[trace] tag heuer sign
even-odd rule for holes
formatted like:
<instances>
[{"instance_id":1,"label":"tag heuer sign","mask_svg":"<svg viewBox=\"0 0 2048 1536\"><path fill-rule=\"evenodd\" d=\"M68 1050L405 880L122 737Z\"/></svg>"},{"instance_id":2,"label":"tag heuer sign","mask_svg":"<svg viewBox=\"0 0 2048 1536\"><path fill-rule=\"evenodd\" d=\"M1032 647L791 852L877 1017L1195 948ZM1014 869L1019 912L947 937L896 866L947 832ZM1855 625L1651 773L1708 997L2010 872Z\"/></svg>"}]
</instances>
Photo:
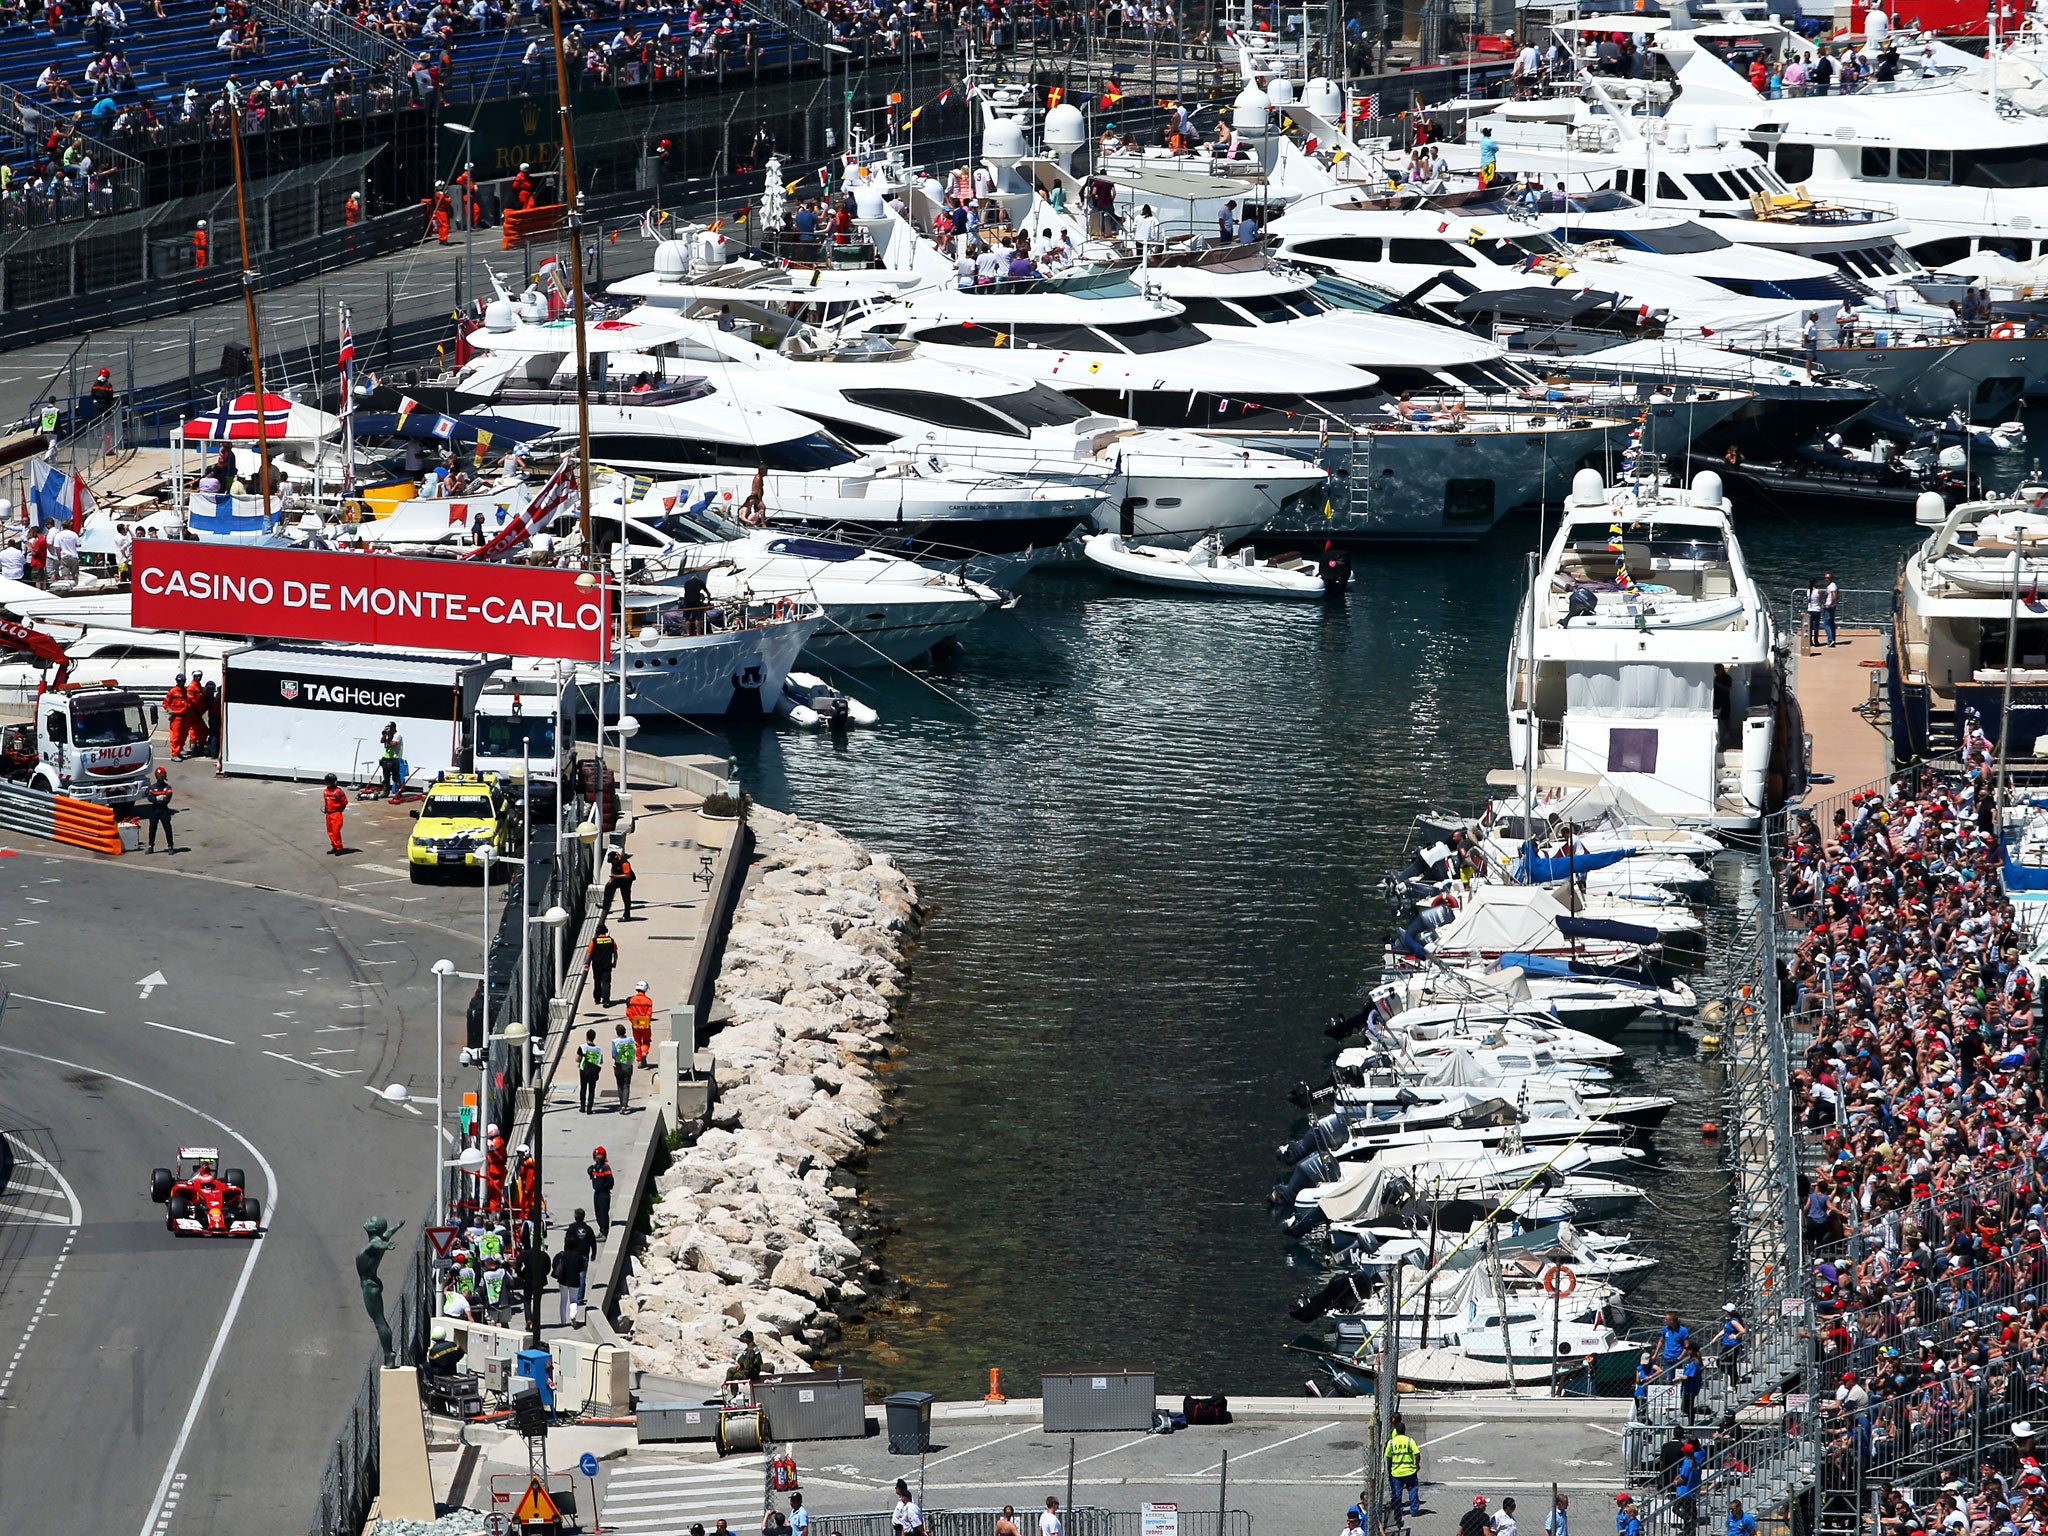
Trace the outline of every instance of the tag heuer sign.
<instances>
[{"instance_id":1,"label":"tag heuer sign","mask_svg":"<svg viewBox=\"0 0 2048 1536\"><path fill-rule=\"evenodd\" d=\"M300 688L299 682L295 679L280 680L280 691L282 698L288 702L296 700L299 696Z\"/></svg>"}]
</instances>

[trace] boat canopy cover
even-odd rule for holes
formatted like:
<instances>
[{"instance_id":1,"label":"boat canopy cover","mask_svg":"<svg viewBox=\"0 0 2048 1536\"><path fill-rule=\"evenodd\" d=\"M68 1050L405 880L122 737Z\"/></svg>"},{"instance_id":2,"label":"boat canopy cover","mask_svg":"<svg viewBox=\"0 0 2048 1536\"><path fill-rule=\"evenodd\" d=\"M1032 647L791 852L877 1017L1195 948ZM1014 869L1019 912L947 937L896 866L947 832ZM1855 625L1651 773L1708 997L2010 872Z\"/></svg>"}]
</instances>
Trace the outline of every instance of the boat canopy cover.
<instances>
[{"instance_id":1,"label":"boat canopy cover","mask_svg":"<svg viewBox=\"0 0 2048 1536\"><path fill-rule=\"evenodd\" d=\"M1659 931L1652 927L1609 920L1582 917L1567 914L1556 921L1559 931L1569 938L1595 939L1635 945L1653 945L1660 941Z\"/></svg>"},{"instance_id":2,"label":"boat canopy cover","mask_svg":"<svg viewBox=\"0 0 2048 1536\"><path fill-rule=\"evenodd\" d=\"M533 440L556 429L549 426L509 417L485 414L448 415L421 408L408 413L402 426L396 413L357 413L354 431L359 438L403 438L447 443L474 444L480 430L489 434L492 443L508 446Z\"/></svg>"},{"instance_id":3,"label":"boat canopy cover","mask_svg":"<svg viewBox=\"0 0 2048 1536\"><path fill-rule=\"evenodd\" d=\"M1577 852L1567 855L1542 855L1535 852L1533 843L1524 841L1520 855L1511 868L1511 876L1520 884L1549 884L1574 878L1578 874L1606 868L1644 850L1626 846L1592 852Z\"/></svg>"},{"instance_id":4,"label":"boat canopy cover","mask_svg":"<svg viewBox=\"0 0 2048 1536\"><path fill-rule=\"evenodd\" d=\"M1533 951L1560 948L1561 922L1571 918L1570 911L1542 886L1479 886L1454 918L1433 933L1429 947L1439 953L1467 952L1497 954L1506 951Z\"/></svg>"},{"instance_id":5,"label":"boat canopy cover","mask_svg":"<svg viewBox=\"0 0 2048 1536\"><path fill-rule=\"evenodd\" d=\"M2009 847L2004 859L2003 882L2009 892L2033 892L2048 891L2048 867L2023 864L2013 857Z\"/></svg>"},{"instance_id":6,"label":"boat canopy cover","mask_svg":"<svg viewBox=\"0 0 2048 1536\"><path fill-rule=\"evenodd\" d=\"M1660 984L1649 972L1637 968L1571 960L1561 957L1537 955L1509 954L1501 957L1501 965L1518 967L1527 974L1554 978L1615 982L1659 990Z\"/></svg>"}]
</instances>

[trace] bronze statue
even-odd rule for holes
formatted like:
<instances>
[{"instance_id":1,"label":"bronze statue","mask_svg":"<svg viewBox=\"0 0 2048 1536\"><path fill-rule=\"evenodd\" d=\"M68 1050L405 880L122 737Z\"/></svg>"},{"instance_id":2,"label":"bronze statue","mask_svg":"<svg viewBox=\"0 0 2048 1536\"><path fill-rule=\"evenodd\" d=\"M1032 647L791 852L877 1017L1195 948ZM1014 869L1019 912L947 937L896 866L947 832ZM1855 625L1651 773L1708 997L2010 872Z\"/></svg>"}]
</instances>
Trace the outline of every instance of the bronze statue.
<instances>
[{"instance_id":1,"label":"bronze statue","mask_svg":"<svg viewBox=\"0 0 2048 1536\"><path fill-rule=\"evenodd\" d=\"M404 1223L391 1227L383 1217L372 1217L363 1224L369 1240L356 1254L356 1263L363 1304L378 1336L387 1369L396 1365L392 1332L386 1317L383 1298L384 1290L378 1271L383 1258L395 1245L393 1239Z\"/></svg>"}]
</instances>

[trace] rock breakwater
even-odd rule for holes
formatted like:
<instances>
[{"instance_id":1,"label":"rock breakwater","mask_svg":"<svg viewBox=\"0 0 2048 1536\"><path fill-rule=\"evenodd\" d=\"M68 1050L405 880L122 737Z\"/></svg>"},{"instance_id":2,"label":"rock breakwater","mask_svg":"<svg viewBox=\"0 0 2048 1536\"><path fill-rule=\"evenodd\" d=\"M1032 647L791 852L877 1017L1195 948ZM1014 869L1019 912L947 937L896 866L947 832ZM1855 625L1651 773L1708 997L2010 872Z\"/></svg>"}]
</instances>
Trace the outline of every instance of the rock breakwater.
<instances>
[{"instance_id":1,"label":"rock breakwater","mask_svg":"<svg viewBox=\"0 0 2048 1536\"><path fill-rule=\"evenodd\" d=\"M697 1381L720 1377L750 1327L770 1369L801 1369L837 1331L836 1305L861 1302L862 1250L847 1231L843 1205L854 1193L834 1175L880 1134L887 1093L878 1069L895 1048L891 1018L907 982L907 953L922 920L916 889L897 865L823 825L756 809L757 865L733 918L715 996L730 1019L710 1041L720 1084L709 1127L658 1176L651 1235L618 1308L642 1369Z\"/></svg>"}]
</instances>

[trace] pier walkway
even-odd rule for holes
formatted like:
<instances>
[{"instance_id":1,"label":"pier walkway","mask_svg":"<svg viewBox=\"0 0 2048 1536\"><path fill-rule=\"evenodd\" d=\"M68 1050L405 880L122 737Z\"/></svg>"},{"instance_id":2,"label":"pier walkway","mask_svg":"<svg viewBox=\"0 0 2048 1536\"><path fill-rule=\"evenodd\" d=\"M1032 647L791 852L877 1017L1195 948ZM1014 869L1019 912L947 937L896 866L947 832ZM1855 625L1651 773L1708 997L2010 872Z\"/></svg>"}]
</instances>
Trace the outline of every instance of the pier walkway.
<instances>
[{"instance_id":1,"label":"pier walkway","mask_svg":"<svg viewBox=\"0 0 2048 1536\"><path fill-rule=\"evenodd\" d=\"M1880 778L1888 769L1889 750L1883 727L1883 688L1886 635L1881 627L1843 625L1834 646L1811 647L1802 628L1793 650L1792 686L1800 703L1810 747L1810 770L1816 777L1825 776L1837 788L1859 787Z\"/></svg>"}]
</instances>

